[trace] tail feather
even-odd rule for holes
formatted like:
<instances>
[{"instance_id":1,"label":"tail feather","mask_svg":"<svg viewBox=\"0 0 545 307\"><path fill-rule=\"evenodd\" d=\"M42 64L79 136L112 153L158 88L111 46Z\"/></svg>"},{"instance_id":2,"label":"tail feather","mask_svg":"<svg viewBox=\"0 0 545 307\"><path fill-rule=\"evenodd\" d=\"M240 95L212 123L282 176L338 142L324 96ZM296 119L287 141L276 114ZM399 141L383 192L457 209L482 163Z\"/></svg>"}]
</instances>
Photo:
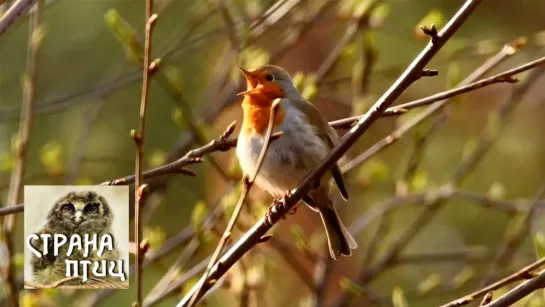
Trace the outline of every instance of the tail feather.
<instances>
[{"instance_id":1,"label":"tail feather","mask_svg":"<svg viewBox=\"0 0 545 307\"><path fill-rule=\"evenodd\" d=\"M343 224L334 208L320 206L318 209L323 222L327 237L331 257L337 261L339 255L349 256L352 254L351 250L357 248L357 244L355 240Z\"/></svg>"}]
</instances>

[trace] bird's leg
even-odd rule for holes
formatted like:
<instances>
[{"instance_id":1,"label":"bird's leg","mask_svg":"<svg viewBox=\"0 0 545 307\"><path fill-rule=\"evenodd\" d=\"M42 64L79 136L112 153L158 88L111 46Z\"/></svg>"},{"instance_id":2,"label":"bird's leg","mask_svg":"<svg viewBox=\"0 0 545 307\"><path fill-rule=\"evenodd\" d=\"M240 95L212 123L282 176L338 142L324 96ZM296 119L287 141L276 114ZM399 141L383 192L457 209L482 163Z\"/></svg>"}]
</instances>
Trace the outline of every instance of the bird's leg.
<instances>
[{"instance_id":1,"label":"bird's leg","mask_svg":"<svg viewBox=\"0 0 545 307\"><path fill-rule=\"evenodd\" d=\"M290 192L289 190L285 192L283 196L274 199L272 205L268 208L265 219L266 223L269 227L273 225L273 218L277 215L285 208L286 204L287 198L291 196L291 190ZM295 211L292 212L294 213L288 212L288 213L292 214L295 213ZM281 217L285 219L285 215Z\"/></svg>"}]
</instances>

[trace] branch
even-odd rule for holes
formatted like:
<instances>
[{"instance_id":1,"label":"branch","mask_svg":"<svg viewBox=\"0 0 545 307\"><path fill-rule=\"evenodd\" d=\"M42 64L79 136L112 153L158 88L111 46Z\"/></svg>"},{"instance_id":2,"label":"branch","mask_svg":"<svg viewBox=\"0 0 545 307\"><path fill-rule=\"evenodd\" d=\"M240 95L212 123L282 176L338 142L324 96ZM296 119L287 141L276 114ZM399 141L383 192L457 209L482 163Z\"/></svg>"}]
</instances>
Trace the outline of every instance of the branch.
<instances>
[{"instance_id":1,"label":"branch","mask_svg":"<svg viewBox=\"0 0 545 307\"><path fill-rule=\"evenodd\" d=\"M521 246L525 238L528 234L533 216L539 208L540 200L545 197L545 184L539 190L534 198L534 199L527 212L524 213L524 219L521 224L514 233L511 233L507 230L508 235L505 242L497 256L491 263L487 272L482 280L482 285L488 284L496 275L495 273L501 268L505 268L509 266L509 264Z\"/></svg>"},{"instance_id":2,"label":"branch","mask_svg":"<svg viewBox=\"0 0 545 307\"><path fill-rule=\"evenodd\" d=\"M1 18L0 21L0 36L2 36L9 26L11 26L16 20L16 19L30 9L36 0L18 0L11 5L11 6Z\"/></svg>"},{"instance_id":3,"label":"branch","mask_svg":"<svg viewBox=\"0 0 545 307\"><path fill-rule=\"evenodd\" d=\"M268 220L264 217L237 242L219 261L212 270L202 289L205 293L211 286L210 281L217 280L223 276L231 266L239 260L244 254L261 241L270 228L305 196L316 180L322 177L348 150L358 139L409 86L422 75L425 66L458 29L476 7L480 1L476 0L468 0L437 36L434 42L429 42L426 47L394 84L340 141L324 160L321 165L304 178L302 182L286 197L280 203L277 207L276 214L270 214ZM200 287L193 287L185 297L178 303L178 307L186 306Z\"/></svg>"},{"instance_id":4,"label":"branch","mask_svg":"<svg viewBox=\"0 0 545 307\"><path fill-rule=\"evenodd\" d=\"M30 137L33 121L33 110L35 101L37 72L37 64L40 46L43 38L41 29L42 9L43 2L39 1L32 12L29 27L27 58L27 67L26 72L23 77L23 106L21 110L21 117L19 125L19 131L16 139L15 148L15 164L11 174L10 187L8 192L6 212L14 208L20 200L20 196L23 188L23 182L26 165L27 151L29 145ZM4 219L3 232L7 253L7 266L5 270L5 279L8 286L8 299L9 305L15 307L19 306L19 298L14 273L15 268L13 261L14 252L13 231L15 228L16 220L14 215L9 215ZM25 5L21 2L17 2L12 7L4 16L3 19L14 15L8 15L18 9L17 5ZM32 2L25 4L31 6ZM18 13L22 13L22 9ZM2 30L0 27L0 35Z\"/></svg>"},{"instance_id":5,"label":"branch","mask_svg":"<svg viewBox=\"0 0 545 307\"><path fill-rule=\"evenodd\" d=\"M499 289L514 282L521 280L534 278L534 275L530 273L536 269L545 264L545 257L537 261L506 277L486 287L472 293L464 297L450 302L439 307L454 307L466 305L470 303L480 297L485 295L489 292ZM543 271L539 274L543 275Z\"/></svg>"},{"instance_id":6,"label":"branch","mask_svg":"<svg viewBox=\"0 0 545 307\"><path fill-rule=\"evenodd\" d=\"M138 307L142 306L142 273L143 275L142 265L145 253L148 247L146 241L142 241L141 212L140 211L144 192L147 186L142 184L142 167L143 151L145 136L145 131L146 115L149 92L149 82L157 67L151 64L152 36L152 31L158 16L156 13L152 15L153 9L153 4L154 0L146 0L145 11L145 35L143 65L143 78L138 131L132 130L131 135L135 143L136 147L135 178L135 240L137 248L136 257L136 267L137 275L136 279L137 287L137 300L136 304Z\"/></svg>"},{"instance_id":7,"label":"branch","mask_svg":"<svg viewBox=\"0 0 545 307\"><path fill-rule=\"evenodd\" d=\"M254 183L263 162L271 139L277 108L279 104L279 100L276 100L272 105L270 109L269 120L264 142L263 146L259 155L255 172L250 178L244 177L243 180L244 188L229 222L224 232L204 274L197 286L198 287L191 299L188 306L191 307L195 305L201 296L204 284L206 283L212 269L220 255L227 241L231 237L231 233L234 227L240 213L243 205L248 195L250 190Z\"/></svg>"},{"instance_id":8,"label":"branch","mask_svg":"<svg viewBox=\"0 0 545 307\"><path fill-rule=\"evenodd\" d=\"M483 306L487 307L506 307L511 306L518 301L527 296L533 292L545 287L545 270L542 270L537 276L521 284L499 298L497 300L486 305Z\"/></svg>"}]
</instances>

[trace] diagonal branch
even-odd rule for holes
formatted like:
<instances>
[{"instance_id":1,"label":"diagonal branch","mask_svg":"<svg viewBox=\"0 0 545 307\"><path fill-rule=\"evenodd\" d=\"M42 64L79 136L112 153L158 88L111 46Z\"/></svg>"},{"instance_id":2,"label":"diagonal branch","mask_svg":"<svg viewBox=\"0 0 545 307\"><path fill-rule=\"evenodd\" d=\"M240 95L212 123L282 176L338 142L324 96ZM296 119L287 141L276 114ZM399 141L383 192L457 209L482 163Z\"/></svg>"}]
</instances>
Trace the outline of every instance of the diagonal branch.
<instances>
[{"instance_id":1,"label":"diagonal branch","mask_svg":"<svg viewBox=\"0 0 545 307\"><path fill-rule=\"evenodd\" d=\"M480 2L479 0L467 0L455 15L443 29L433 37L433 39L417 57L393 85L340 141L324 160L321 165L304 178L302 182L282 201L282 205L278 206L276 214L269 215L269 224L264 217L239 240L220 260L211 271L202 289L205 293L212 285L210 281L217 280L223 276L231 266L239 260L244 254L261 241L271 227L275 224L306 195L316 180L322 177L348 150L382 114L412 83L420 78L425 67L433 57L461 26ZM178 303L178 307L186 306L201 287L193 287L185 297Z\"/></svg>"},{"instance_id":2,"label":"diagonal branch","mask_svg":"<svg viewBox=\"0 0 545 307\"><path fill-rule=\"evenodd\" d=\"M231 233L239 216L244 203L263 163L271 138L274 124L274 120L279 103L278 99L271 105L268 125L262 149L258 158L256 169L250 178L244 177L243 182L244 187L234 211L214 253L211 258L208 266L203 276L197 285L197 289L193 295L188 305L191 307L195 305L200 297L205 283L207 283L212 269L220 255L227 241L231 237Z\"/></svg>"}]
</instances>

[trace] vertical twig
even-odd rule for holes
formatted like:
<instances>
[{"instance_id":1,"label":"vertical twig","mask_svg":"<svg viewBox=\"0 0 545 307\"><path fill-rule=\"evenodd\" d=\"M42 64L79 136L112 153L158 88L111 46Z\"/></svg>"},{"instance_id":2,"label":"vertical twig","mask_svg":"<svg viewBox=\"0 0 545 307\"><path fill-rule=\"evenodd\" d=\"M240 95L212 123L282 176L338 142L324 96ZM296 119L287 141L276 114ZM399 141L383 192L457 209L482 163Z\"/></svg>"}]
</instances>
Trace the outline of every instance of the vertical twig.
<instances>
[{"instance_id":1,"label":"vertical twig","mask_svg":"<svg viewBox=\"0 0 545 307\"><path fill-rule=\"evenodd\" d=\"M37 65L38 53L40 46L43 33L40 28L41 20L42 1L38 1L31 15L31 19L29 25L29 32L27 58L27 68L23 78L23 106L21 110L21 116L18 133L14 150L15 152L15 164L11 176L10 186L8 196L7 207L12 207L17 205L20 200L20 195L22 191L24 174L26 165L26 158L33 118L33 107L35 99L36 87ZM5 277L8 287L8 301L10 305L16 307L19 305L17 289L14 274L14 266L13 259L14 253L13 230L15 227L16 215L10 215L5 218L3 228L8 256L8 260Z\"/></svg>"},{"instance_id":2,"label":"vertical twig","mask_svg":"<svg viewBox=\"0 0 545 307\"><path fill-rule=\"evenodd\" d=\"M191 307L195 305L200 297L205 283L208 282L215 283L215 281L207 281L210 273L217 261L224 247L231 235L231 232L234 227L246 198L257 176L265 157L271 138L274 124L274 119L279 101L277 100L272 105L270 111L269 121L264 143L257 162L257 166L255 171L250 178L246 177L243 178L243 190L229 222L211 258L208 266L196 289L189 302L188 307Z\"/></svg>"},{"instance_id":3,"label":"vertical twig","mask_svg":"<svg viewBox=\"0 0 545 307\"><path fill-rule=\"evenodd\" d=\"M153 9L153 0L146 0L145 11L145 22L146 20L143 66L143 75L141 101L140 107L138 133L132 129L131 134L136 146L135 177L135 241L137 245L136 260L136 268L137 274L136 278L137 286L137 301L135 305L139 307L142 306L142 276L143 272L142 267L145 252L147 249L147 244L142 241L141 209L143 194L147 186L142 184L142 164L146 117L147 104L149 93L149 82L151 77L156 70L156 66L151 64L152 36L152 30L158 16L156 13L152 15Z\"/></svg>"}]
</instances>

